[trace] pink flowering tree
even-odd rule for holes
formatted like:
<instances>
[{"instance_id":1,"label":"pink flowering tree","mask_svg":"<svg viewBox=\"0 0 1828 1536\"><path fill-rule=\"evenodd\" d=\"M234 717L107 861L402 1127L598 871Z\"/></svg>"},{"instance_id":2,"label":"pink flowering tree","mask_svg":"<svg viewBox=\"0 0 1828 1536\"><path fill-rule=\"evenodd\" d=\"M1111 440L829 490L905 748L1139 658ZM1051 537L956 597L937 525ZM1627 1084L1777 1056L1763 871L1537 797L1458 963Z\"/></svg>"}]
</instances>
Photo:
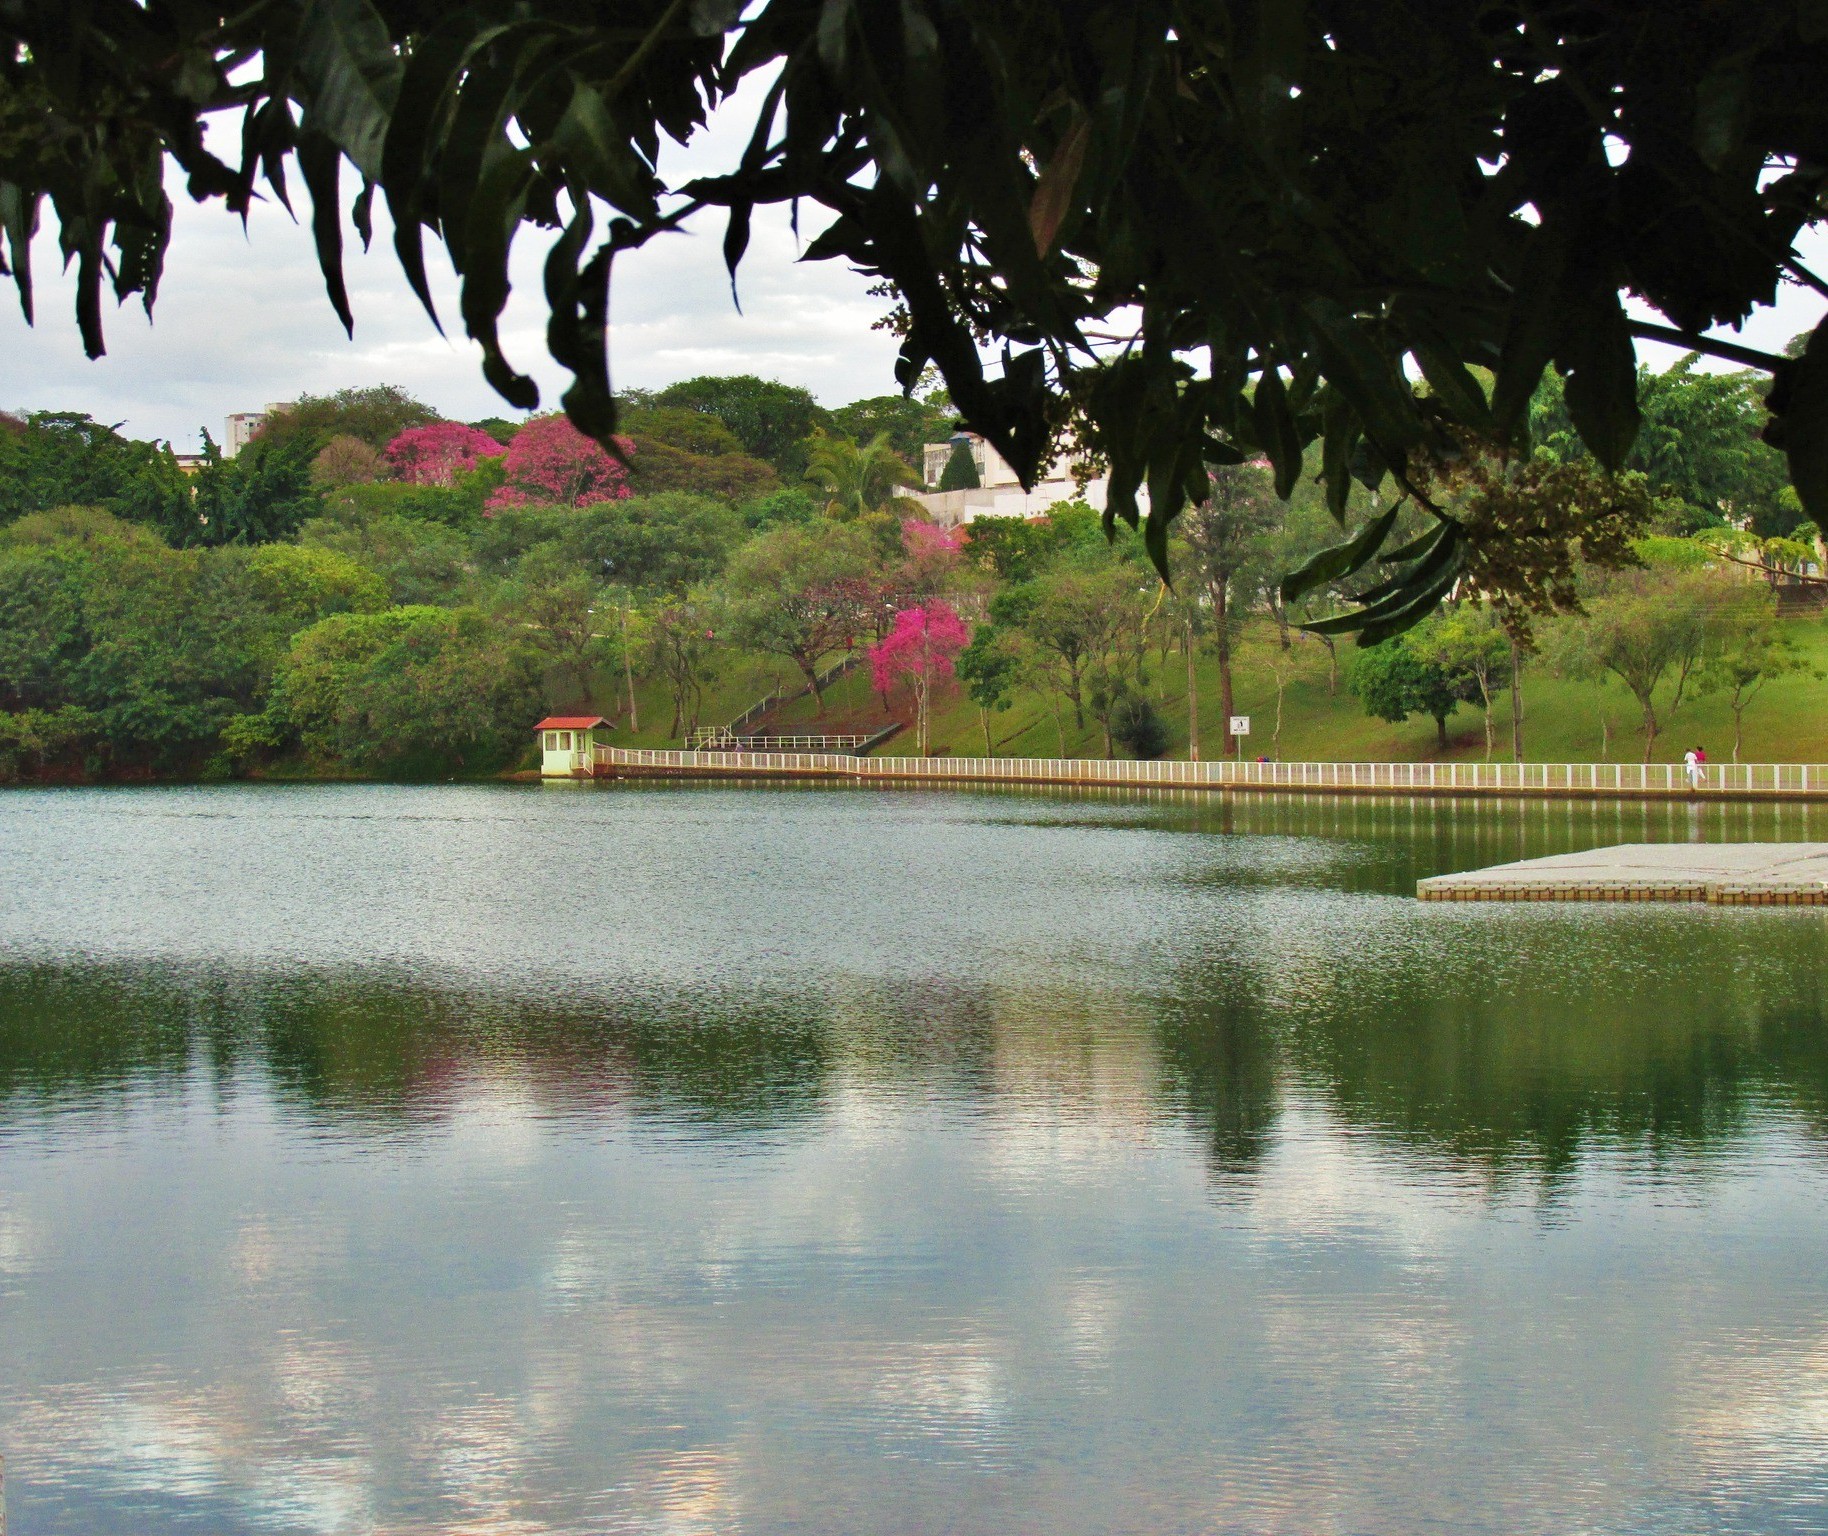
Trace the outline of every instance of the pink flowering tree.
<instances>
[{"instance_id":1,"label":"pink flowering tree","mask_svg":"<svg viewBox=\"0 0 1828 1536\"><path fill-rule=\"evenodd\" d=\"M505 483L489 497L489 509L537 504L578 507L627 498L631 494L624 467L593 440L577 430L562 414L531 419L515 435L504 460Z\"/></svg>"},{"instance_id":2,"label":"pink flowering tree","mask_svg":"<svg viewBox=\"0 0 1828 1536\"><path fill-rule=\"evenodd\" d=\"M415 485L451 486L459 472L474 469L480 458L501 456L505 451L502 445L486 431L454 421L441 421L404 430L389 443L384 452L396 479Z\"/></svg>"},{"instance_id":3,"label":"pink flowering tree","mask_svg":"<svg viewBox=\"0 0 1828 1536\"><path fill-rule=\"evenodd\" d=\"M929 705L935 686L953 677L955 660L970 638L961 616L950 605L937 600L897 613L893 629L884 640L869 649L874 685L884 696L897 681L905 682L916 703L918 753L927 756L929 743Z\"/></svg>"},{"instance_id":4,"label":"pink flowering tree","mask_svg":"<svg viewBox=\"0 0 1828 1536\"><path fill-rule=\"evenodd\" d=\"M916 519L908 519L902 523L901 540L905 556L905 570L908 586L915 595L926 596L936 593L957 569L962 559L963 539L961 532Z\"/></svg>"}]
</instances>

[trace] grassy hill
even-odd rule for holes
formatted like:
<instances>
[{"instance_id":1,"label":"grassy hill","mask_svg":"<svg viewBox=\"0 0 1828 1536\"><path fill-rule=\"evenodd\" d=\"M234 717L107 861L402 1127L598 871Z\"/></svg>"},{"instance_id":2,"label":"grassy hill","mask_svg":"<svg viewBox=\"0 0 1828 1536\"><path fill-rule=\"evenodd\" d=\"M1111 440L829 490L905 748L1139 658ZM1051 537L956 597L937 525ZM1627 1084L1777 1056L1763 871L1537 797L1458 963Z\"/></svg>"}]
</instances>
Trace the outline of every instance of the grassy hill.
<instances>
[{"instance_id":1,"label":"grassy hill","mask_svg":"<svg viewBox=\"0 0 1828 1536\"><path fill-rule=\"evenodd\" d=\"M1433 721L1417 718L1396 726L1368 717L1346 682L1351 646L1341 645L1339 685L1330 689L1327 652L1317 640L1299 636L1285 656L1268 621L1246 635L1234 670L1236 711L1253 717L1245 755L1328 761L1426 761L1440 758ZM1537 666L1524 675L1526 757L1534 761L1639 760L1643 753L1637 706L1621 686L1568 682ZM1828 761L1828 677L1799 674L1773 681L1746 712L1742 761ZM991 737L997 756L1103 756L1102 736L1094 720L1078 728L1068 706L1060 730L1045 700L1025 694L1013 708L990 717ZM1684 704L1657 741L1653 758L1672 762L1698 742L1717 763L1730 760L1733 723L1723 695L1707 694ZM792 667L763 658L745 658L727 663L707 694L701 724L725 723L778 682L798 686ZM983 755L986 745L979 711L954 687L941 698L930 731L934 752L962 756ZM1163 666L1152 657L1149 690L1172 732L1171 756L1186 756L1188 708L1185 658L1174 651ZM638 684L643 731L616 731L612 739L627 745L670 746L671 707L658 683ZM1207 655L1195 661L1203 756L1218 755L1223 727L1215 665ZM864 667L830 688L826 719L852 721L881 715ZM1463 707L1449 722L1450 748L1444 760L1481 760L1487 754L1480 711ZM1784 621L1811 667L1828 675L1828 618L1800 617ZM801 699L777 712L776 729L790 723L812 733L823 728L810 699ZM1510 696L1501 693L1494 702L1494 757L1509 758ZM878 750L890 754L914 752L911 730ZM1280 737L1276 738L1278 664L1283 672ZM1610 729L1610 746L1603 745L1602 719Z\"/></svg>"}]
</instances>

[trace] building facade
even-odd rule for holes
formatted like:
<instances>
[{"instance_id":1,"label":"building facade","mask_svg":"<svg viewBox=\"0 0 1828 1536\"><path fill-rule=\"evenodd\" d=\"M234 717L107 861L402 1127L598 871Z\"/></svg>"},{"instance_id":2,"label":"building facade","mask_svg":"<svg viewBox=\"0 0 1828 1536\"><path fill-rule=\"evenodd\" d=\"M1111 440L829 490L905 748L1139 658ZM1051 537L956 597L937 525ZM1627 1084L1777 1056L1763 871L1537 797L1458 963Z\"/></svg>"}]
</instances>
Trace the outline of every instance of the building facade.
<instances>
[{"instance_id":1,"label":"building facade","mask_svg":"<svg viewBox=\"0 0 1828 1536\"><path fill-rule=\"evenodd\" d=\"M1100 475L1082 486L1072 477L1070 462L1063 458L1055 461L1032 489L1024 489L1015 473L995 448L976 434L963 433L946 442L923 446L922 467L927 485L937 485L957 442L967 442L978 471L980 487L968 490L923 492L912 496L942 527L959 527L982 517L1040 517L1060 502L1083 501L1102 513L1106 504L1108 478ZM1147 511L1147 495L1145 487L1138 492L1138 500Z\"/></svg>"}]
</instances>

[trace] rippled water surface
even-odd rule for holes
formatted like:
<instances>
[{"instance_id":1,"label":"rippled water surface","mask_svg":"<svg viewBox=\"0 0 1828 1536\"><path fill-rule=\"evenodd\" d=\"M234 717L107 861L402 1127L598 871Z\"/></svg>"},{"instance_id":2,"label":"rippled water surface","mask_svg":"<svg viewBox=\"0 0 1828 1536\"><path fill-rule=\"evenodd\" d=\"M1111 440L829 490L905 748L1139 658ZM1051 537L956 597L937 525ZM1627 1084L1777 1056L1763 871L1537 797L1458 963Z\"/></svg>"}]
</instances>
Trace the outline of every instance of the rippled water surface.
<instances>
[{"instance_id":1,"label":"rippled water surface","mask_svg":"<svg viewBox=\"0 0 1828 1536\"><path fill-rule=\"evenodd\" d=\"M260 787L0 795L0 1437L10 1533L1039 1532L1689 1533L1828 1530L1828 922L1821 910L1417 905L1416 877L1572 847L1645 839L1828 838L1824 810L552 786L544 788Z\"/></svg>"}]
</instances>

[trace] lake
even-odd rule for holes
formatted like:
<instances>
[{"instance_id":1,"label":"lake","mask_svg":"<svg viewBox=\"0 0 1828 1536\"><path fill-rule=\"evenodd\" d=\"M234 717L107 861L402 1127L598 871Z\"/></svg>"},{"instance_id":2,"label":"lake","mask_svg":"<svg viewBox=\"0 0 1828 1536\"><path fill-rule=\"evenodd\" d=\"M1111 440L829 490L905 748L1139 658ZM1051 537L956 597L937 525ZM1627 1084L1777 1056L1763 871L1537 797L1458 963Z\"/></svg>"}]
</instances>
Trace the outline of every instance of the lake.
<instances>
[{"instance_id":1,"label":"lake","mask_svg":"<svg viewBox=\"0 0 1828 1536\"><path fill-rule=\"evenodd\" d=\"M1828 808L569 785L250 787L5 792L0 803L0 1426L10 1533L1350 1532L1764 1532L1828 1530L1828 915L1821 910L1417 904L1418 876L1601 843L1669 838L1828 839Z\"/></svg>"}]
</instances>

